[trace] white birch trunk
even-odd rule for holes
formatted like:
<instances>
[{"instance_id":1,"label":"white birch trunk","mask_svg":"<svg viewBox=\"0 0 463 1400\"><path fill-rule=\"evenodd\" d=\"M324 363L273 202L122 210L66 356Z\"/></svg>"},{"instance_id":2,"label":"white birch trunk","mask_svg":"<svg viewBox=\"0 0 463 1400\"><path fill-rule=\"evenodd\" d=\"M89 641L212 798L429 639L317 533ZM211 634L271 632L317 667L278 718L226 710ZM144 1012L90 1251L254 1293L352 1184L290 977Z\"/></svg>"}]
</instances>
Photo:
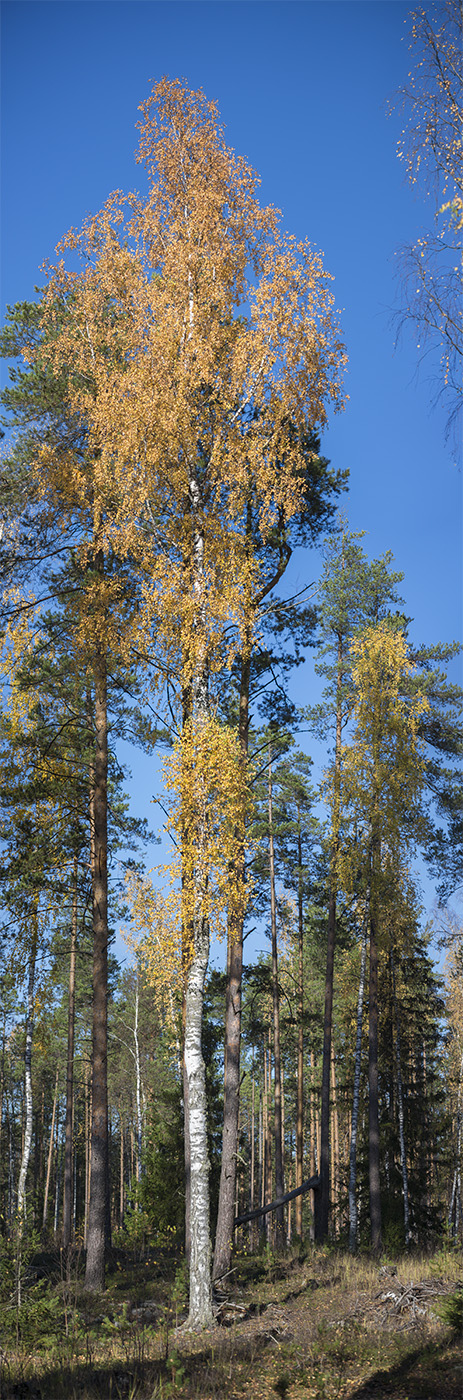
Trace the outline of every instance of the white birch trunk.
<instances>
[{"instance_id":1,"label":"white birch trunk","mask_svg":"<svg viewBox=\"0 0 463 1400\"><path fill-rule=\"evenodd\" d=\"M135 1001L135 1019L133 1032L134 1036L135 1050L136 1080L137 1133L137 1181L139 1185L141 1181L142 1165L142 1122L141 1099L141 1079L138 1028L139 1012L139 997L138 974L137 975Z\"/></svg>"},{"instance_id":2,"label":"white birch trunk","mask_svg":"<svg viewBox=\"0 0 463 1400\"><path fill-rule=\"evenodd\" d=\"M202 1025L204 988L209 956L209 927L203 904L207 890L207 873L203 858L206 845L207 809L198 814L198 863L194 878L193 952L187 975L184 1054L188 1093L190 1181L190 1295L187 1328L195 1331L211 1326L213 1320L212 1311L211 1258L209 1195L209 1166L207 1144L207 1113L205 1069L202 1051ZM192 683L192 712L193 726L199 728L208 721L209 709L206 659L200 643ZM204 627L204 542L201 530L195 521L193 539L194 594L197 607L197 625L200 632ZM190 469L189 495L193 518L197 517L200 504L199 488L194 470Z\"/></svg>"},{"instance_id":3,"label":"white birch trunk","mask_svg":"<svg viewBox=\"0 0 463 1400\"><path fill-rule=\"evenodd\" d=\"M31 1149L33 1120L32 1097L32 1079L31 1075L34 1002L34 989L38 931L37 924L37 914L35 910L33 918L33 928L29 968L25 1055L25 1092L26 1114L24 1142L18 1185L18 1219L20 1231L23 1227L26 1215L26 1181Z\"/></svg>"},{"instance_id":4,"label":"white birch trunk","mask_svg":"<svg viewBox=\"0 0 463 1400\"><path fill-rule=\"evenodd\" d=\"M401 1069L400 1038L400 1026L396 994L395 971L393 949L391 945L391 963L393 994L396 1023L396 1062L399 1122L399 1134L403 1188L404 1220L405 1247L408 1252L410 1245L410 1218L408 1184L408 1176L406 1159L404 1129L403 1093Z\"/></svg>"},{"instance_id":5,"label":"white birch trunk","mask_svg":"<svg viewBox=\"0 0 463 1400\"><path fill-rule=\"evenodd\" d=\"M456 1133L456 1151L455 1166L448 1217L448 1225L449 1233L456 1241L458 1232L461 1210L461 1157L462 1135L462 1098L463 1076L463 1053L460 1064L458 1093L457 1100Z\"/></svg>"},{"instance_id":6,"label":"white birch trunk","mask_svg":"<svg viewBox=\"0 0 463 1400\"><path fill-rule=\"evenodd\" d=\"M31 1067L32 1063L32 1047L34 1004L34 988L38 933L37 908L33 913L32 936L29 969L25 1052L25 1099L26 1111L24 1141L18 1184L18 1223L16 1269L16 1299L18 1312L21 1306L22 1274L22 1244L26 1219L26 1181L31 1149L33 1118Z\"/></svg>"},{"instance_id":7,"label":"white birch trunk","mask_svg":"<svg viewBox=\"0 0 463 1400\"><path fill-rule=\"evenodd\" d=\"M368 885L363 928L360 977L358 998L354 1085L349 1162L349 1189L348 1193L349 1209L349 1253L355 1254L357 1246L357 1214L356 1191L356 1156L360 1087L362 1027L368 933L370 897L370 889Z\"/></svg>"}]
</instances>

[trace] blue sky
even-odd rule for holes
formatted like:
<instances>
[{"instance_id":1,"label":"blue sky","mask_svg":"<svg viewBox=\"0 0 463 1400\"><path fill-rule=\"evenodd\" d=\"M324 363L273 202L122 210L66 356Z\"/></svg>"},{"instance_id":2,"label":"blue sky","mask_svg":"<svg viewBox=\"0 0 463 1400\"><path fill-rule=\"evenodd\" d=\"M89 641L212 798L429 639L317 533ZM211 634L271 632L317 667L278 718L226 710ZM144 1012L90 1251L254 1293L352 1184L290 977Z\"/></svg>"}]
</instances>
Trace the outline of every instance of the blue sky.
<instances>
[{"instance_id":1,"label":"blue sky","mask_svg":"<svg viewBox=\"0 0 463 1400\"><path fill-rule=\"evenodd\" d=\"M407 333L396 352L389 316L395 301L395 251L400 244L414 241L433 214L407 184L395 150L401 119L387 116L387 103L410 69L407 33L408 4L370 0L296 0L152 2L6 0L2 7L3 209L2 304L30 297L61 235L102 204L111 189L143 188L143 174L135 162L137 108L160 75L179 76L217 100L228 143L248 158L262 176L262 200L280 206L287 231L309 239L324 252L326 266L332 274L349 357L347 410L332 421L321 446L335 468L350 468L350 491L345 503L351 529L367 530L365 549L374 557L390 548L405 576L403 588L414 639L429 642L461 637L461 477L444 439L444 414L431 406L435 389L430 364L417 375L416 339ZM295 559L287 589L301 587L318 573L321 561L306 554ZM152 787L145 758L135 757L134 804L146 807ZM313 699L311 661L298 676L298 701Z\"/></svg>"}]
</instances>

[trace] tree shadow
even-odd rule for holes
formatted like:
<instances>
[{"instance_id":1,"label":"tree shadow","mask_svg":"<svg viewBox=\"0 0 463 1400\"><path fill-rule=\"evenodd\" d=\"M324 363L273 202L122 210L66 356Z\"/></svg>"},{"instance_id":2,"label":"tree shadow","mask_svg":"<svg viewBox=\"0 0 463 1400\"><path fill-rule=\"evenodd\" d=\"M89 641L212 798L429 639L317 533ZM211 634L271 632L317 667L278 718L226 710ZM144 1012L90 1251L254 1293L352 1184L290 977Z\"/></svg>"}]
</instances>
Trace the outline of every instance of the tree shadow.
<instances>
[{"instance_id":1,"label":"tree shadow","mask_svg":"<svg viewBox=\"0 0 463 1400\"><path fill-rule=\"evenodd\" d=\"M395 1366L379 1370L350 1395L350 1400L402 1400L402 1395L408 1400L461 1400L463 1389L463 1374L460 1343L457 1337L448 1338L439 1343L430 1342L417 1348Z\"/></svg>"}]
</instances>

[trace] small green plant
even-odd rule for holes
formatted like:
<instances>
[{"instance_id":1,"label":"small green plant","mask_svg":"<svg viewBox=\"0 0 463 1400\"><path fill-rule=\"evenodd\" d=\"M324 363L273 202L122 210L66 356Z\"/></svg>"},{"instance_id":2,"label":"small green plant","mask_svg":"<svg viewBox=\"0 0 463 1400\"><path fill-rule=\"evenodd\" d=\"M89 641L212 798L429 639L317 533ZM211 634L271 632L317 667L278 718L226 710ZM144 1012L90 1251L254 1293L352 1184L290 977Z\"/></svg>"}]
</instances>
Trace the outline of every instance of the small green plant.
<instances>
[{"instance_id":1,"label":"small green plant","mask_svg":"<svg viewBox=\"0 0 463 1400\"><path fill-rule=\"evenodd\" d=\"M172 1306L175 1311L181 1310L186 1304L188 1300L189 1274L186 1260L184 1258L178 1267L175 1273L171 1291Z\"/></svg>"},{"instance_id":2,"label":"small green plant","mask_svg":"<svg viewBox=\"0 0 463 1400\"><path fill-rule=\"evenodd\" d=\"M458 1287L455 1291L439 1301L436 1309L444 1322L454 1331L458 1334L463 1335L463 1287Z\"/></svg>"}]
</instances>

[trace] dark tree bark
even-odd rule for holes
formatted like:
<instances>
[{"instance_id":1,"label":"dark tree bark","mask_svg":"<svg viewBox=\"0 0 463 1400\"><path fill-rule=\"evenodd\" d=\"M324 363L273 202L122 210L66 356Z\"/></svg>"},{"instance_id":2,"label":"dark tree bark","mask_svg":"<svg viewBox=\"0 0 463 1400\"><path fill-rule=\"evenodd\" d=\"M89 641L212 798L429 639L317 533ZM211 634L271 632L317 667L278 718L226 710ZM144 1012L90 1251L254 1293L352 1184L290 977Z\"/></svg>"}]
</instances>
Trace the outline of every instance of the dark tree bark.
<instances>
[{"instance_id":1,"label":"dark tree bark","mask_svg":"<svg viewBox=\"0 0 463 1400\"><path fill-rule=\"evenodd\" d=\"M72 1228L73 1174L73 1091L74 1049L75 1014L75 987L78 901L78 867L77 856L74 857L72 908L70 962L69 980L67 1068L66 1090L65 1147L63 1218L63 1249L68 1252L71 1244Z\"/></svg>"},{"instance_id":2,"label":"dark tree bark","mask_svg":"<svg viewBox=\"0 0 463 1400\"><path fill-rule=\"evenodd\" d=\"M107 1088L107 976L108 954L107 897L107 789L108 745L106 655L101 645L95 659L95 750L93 807L94 823L93 896L93 1037L91 1153L90 1189L85 1286L88 1291L103 1291L105 1282L105 1232L108 1173Z\"/></svg>"}]
</instances>

